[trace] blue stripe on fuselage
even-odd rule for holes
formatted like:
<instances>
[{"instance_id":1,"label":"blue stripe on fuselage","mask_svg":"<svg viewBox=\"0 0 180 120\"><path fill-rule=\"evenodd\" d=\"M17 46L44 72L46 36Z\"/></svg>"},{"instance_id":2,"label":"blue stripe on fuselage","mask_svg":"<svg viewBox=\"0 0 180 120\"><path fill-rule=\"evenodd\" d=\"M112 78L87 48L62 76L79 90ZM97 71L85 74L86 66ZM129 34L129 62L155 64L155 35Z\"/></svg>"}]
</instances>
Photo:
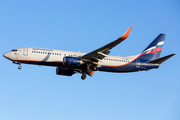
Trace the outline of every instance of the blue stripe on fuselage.
<instances>
[{"instance_id":1,"label":"blue stripe on fuselage","mask_svg":"<svg viewBox=\"0 0 180 120\"><path fill-rule=\"evenodd\" d=\"M143 61L141 60L139 64L138 64L136 60L126 65L122 66L113 66L115 67L109 66L99 66L98 65L97 70L101 71L116 72L133 72L147 70L155 68L157 68L160 66L156 64L150 64L146 62L148 61Z\"/></svg>"},{"instance_id":2,"label":"blue stripe on fuselage","mask_svg":"<svg viewBox=\"0 0 180 120\"><path fill-rule=\"evenodd\" d=\"M135 60L133 61L128 64L121 66L123 65L115 66L97 66L97 70L100 71L115 72L133 72L147 70L155 68L157 68L160 66L156 64L150 64L146 62L148 61L139 60L138 59L139 63L137 63L137 60ZM48 66L61 67L65 67L71 69L84 69L84 66L66 66L62 64L64 63L60 62L52 62L36 61L17 61L19 62L27 64L42 65Z\"/></svg>"}]
</instances>

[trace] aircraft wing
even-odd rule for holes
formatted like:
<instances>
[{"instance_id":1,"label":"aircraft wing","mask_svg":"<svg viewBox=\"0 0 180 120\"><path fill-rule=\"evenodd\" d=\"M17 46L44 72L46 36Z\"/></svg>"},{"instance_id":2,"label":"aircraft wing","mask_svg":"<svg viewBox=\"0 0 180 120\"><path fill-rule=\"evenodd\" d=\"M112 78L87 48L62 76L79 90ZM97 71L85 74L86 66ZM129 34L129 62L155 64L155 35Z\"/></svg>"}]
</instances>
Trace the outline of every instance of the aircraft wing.
<instances>
[{"instance_id":1,"label":"aircraft wing","mask_svg":"<svg viewBox=\"0 0 180 120\"><path fill-rule=\"evenodd\" d=\"M127 38L130 32L132 27L130 27L125 33L123 36L112 42L104 46L89 53L88 53L81 57L81 59L85 62L92 62L96 64L97 62L101 60L109 54L111 49L120 43Z\"/></svg>"}]
</instances>

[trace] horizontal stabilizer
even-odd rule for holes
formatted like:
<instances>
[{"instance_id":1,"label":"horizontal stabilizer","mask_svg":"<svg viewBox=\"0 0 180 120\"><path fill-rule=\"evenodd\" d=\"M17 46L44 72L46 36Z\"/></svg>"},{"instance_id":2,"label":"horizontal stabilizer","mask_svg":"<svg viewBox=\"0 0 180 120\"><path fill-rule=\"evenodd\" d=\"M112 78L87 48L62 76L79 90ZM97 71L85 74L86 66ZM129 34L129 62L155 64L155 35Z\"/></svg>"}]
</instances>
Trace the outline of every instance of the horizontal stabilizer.
<instances>
[{"instance_id":1,"label":"horizontal stabilizer","mask_svg":"<svg viewBox=\"0 0 180 120\"><path fill-rule=\"evenodd\" d=\"M160 64L165 61L171 57L175 55L176 54L171 54L169 55L168 55L164 57L157 59L154 60L147 63L156 64Z\"/></svg>"}]
</instances>

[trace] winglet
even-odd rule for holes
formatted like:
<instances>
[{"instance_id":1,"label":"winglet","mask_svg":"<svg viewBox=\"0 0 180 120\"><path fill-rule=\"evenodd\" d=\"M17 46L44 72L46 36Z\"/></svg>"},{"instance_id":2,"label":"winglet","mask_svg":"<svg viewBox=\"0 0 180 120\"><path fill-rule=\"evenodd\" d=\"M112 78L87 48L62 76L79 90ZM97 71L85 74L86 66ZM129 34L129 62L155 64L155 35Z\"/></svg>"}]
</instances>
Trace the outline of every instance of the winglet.
<instances>
[{"instance_id":1,"label":"winglet","mask_svg":"<svg viewBox=\"0 0 180 120\"><path fill-rule=\"evenodd\" d=\"M131 30L132 26L130 27L129 28L126 32L121 38L122 39L126 39L128 37Z\"/></svg>"}]
</instances>

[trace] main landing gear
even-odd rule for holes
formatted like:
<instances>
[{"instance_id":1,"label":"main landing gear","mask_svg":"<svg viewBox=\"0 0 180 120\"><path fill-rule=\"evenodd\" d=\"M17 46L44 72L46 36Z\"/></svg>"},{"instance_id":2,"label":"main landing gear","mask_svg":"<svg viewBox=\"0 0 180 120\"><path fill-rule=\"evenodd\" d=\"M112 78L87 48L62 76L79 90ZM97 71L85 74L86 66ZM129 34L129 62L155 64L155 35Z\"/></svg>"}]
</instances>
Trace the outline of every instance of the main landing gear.
<instances>
[{"instance_id":1,"label":"main landing gear","mask_svg":"<svg viewBox=\"0 0 180 120\"><path fill-rule=\"evenodd\" d=\"M88 67L86 70L82 71L82 74L81 79L84 80L86 79L86 74L90 76L92 76L92 72L91 74L92 71L93 70Z\"/></svg>"},{"instance_id":2,"label":"main landing gear","mask_svg":"<svg viewBox=\"0 0 180 120\"><path fill-rule=\"evenodd\" d=\"M82 80L85 80L86 78L86 74L84 72L81 77Z\"/></svg>"}]
</instances>

